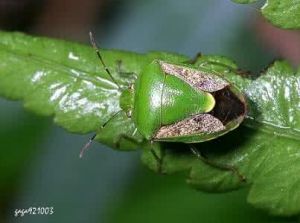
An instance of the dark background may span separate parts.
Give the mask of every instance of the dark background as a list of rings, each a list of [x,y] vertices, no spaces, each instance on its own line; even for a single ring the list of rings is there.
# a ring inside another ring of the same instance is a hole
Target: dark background
[[[11,102],[0,98],[0,222],[87,222],[91,223],[98,222],[174,222],[279,222],[293,221],[293,219],[274,218],[259,210],[255,209],[246,203],[247,189],[224,194],[207,194],[195,191],[187,186],[182,175],[170,176],[159,176],[146,169],[139,161],[140,152],[118,152],[95,143],[82,160],[77,158],[82,145],[88,140],[88,136],[73,135],[52,124],[51,118],[38,117],[23,110],[21,102]],[[300,36],[298,31],[284,31],[272,26],[260,17],[258,9],[262,3],[251,5],[238,5],[228,0],[187,0],[183,1],[161,0],[87,0],[83,1],[61,0],[0,0],[0,26],[1,30],[20,31],[32,34],[88,43],[88,32],[92,30],[102,48],[113,48],[144,52],[151,50],[170,51],[185,54],[192,57],[198,53],[223,55],[231,58],[237,62],[241,68],[257,73],[268,65],[275,58],[285,58],[297,67],[300,57]],[[21,208],[53,206],[55,213],[51,216],[26,216],[22,218],[14,218],[14,210]]]

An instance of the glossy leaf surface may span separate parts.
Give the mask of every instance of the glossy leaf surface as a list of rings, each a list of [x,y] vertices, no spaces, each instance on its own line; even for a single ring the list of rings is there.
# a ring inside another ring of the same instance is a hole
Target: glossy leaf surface
[[[272,24],[281,28],[288,29],[299,29],[300,27],[300,1],[298,0],[267,0],[261,10],[261,12],[267,20],[269,20]],[[237,3],[241,3],[243,4],[256,2],[258,0],[231,0]]]
[[[243,90],[248,99],[248,115],[242,127],[222,137],[210,142],[202,143],[196,145],[208,158],[216,164],[235,166],[246,179],[246,182],[242,182],[235,173],[218,169],[203,163],[190,152],[188,145],[170,144],[164,144],[160,151],[163,162],[161,171],[165,173],[171,173],[184,170],[189,171],[188,183],[199,189],[210,191],[226,191],[251,184],[248,201],[256,206],[267,210],[271,213],[277,215],[292,215],[300,212],[300,189],[299,178],[296,173],[300,171],[300,159],[299,155],[300,143],[300,78],[299,73],[295,74],[286,62],[277,62],[268,69],[265,73],[253,81],[230,72],[237,67],[226,58],[211,56],[199,59],[196,65],[221,73],[229,80]],[[143,160],[153,169],[158,170],[157,164],[148,151],[144,155]],[[229,68],[225,68],[220,63],[226,64]]]
[[[245,178],[247,182],[242,182],[235,173],[215,168],[203,162],[190,152],[189,145],[174,143],[158,143],[153,145],[162,160],[161,167],[149,149],[151,145],[138,134],[132,136],[135,127],[131,120],[122,112],[115,116],[103,129],[98,132],[97,139],[101,142],[115,147],[121,136],[130,136],[131,140],[125,139],[119,145],[121,149],[134,149],[138,147],[144,147],[143,161],[152,169],[168,174],[180,171],[188,172],[188,182],[198,189],[215,192],[230,190],[245,186],[250,185],[249,202],[276,215],[292,215],[300,212],[300,187],[299,183],[300,159],[299,153],[300,145],[300,82],[299,72],[295,73],[286,62],[277,62],[268,69],[265,74],[253,80],[243,77],[234,72],[238,67],[231,61],[226,58],[215,56],[203,56],[196,61],[194,66],[223,76],[243,91],[248,101],[248,115],[244,125],[229,134],[210,142],[195,144],[197,148],[207,156],[210,161],[225,165],[234,165]],[[17,33],[0,33],[0,95],[12,99],[22,99],[26,108],[43,115],[53,115],[56,123],[69,131],[77,133],[84,133],[98,130],[100,125],[104,123],[116,112],[120,110],[119,103],[120,91],[103,70],[92,48],[83,45],[51,39],[32,37]],[[187,57],[163,53],[152,53],[145,55],[127,52],[115,51],[102,51],[105,61],[120,85],[125,87],[131,84],[144,66],[154,59],[164,59],[170,61],[188,61]]]

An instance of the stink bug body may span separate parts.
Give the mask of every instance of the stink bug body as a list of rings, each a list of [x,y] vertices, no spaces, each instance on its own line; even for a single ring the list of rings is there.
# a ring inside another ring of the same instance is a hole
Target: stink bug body
[[[123,111],[133,122],[135,126],[134,134],[130,135],[124,134],[119,135],[118,144],[122,137],[132,141],[137,141],[133,136],[137,131],[145,139],[154,142],[178,142],[190,144],[208,141],[223,135],[239,126],[246,114],[246,105],[244,96],[236,87],[219,74],[195,67],[191,64],[187,63],[174,63],[174,61],[162,60],[155,59],[143,68],[140,74],[138,74],[134,84],[124,89],[116,82],[103,60],[91,34],[90,35],[92,44],[96,50],[98,56],[107,73],[121,92],[119,107],[120,105],[121,110],[114,114],[102,127],[103,127],[119,113]],[[241,180],[245,180],[234,167],[226,165],[219,165],[214,163],[213,166],[233,171],[237,173]],[[203,159],[199,151],[195,147],[190,146],[191,151],[199,158],[208,164],[212,164],[209,160]],[[83,148],[80,154],[80,157],[96,136],[96,133]],[[161,160],[152,148],[152,153],[160,164]]]
[[[215,74],[205,72],[191,67],[187,65],[174,64],[163,61],[155,60],[145,68],[136,81],[134,89],[134,99],[132,116],[137,129],[146,139],[154,141],[166,141],[192,143],[207,141],[220,136],[236,128],[243,121],[245,114],[245,100],[242,93],[225,79]]]

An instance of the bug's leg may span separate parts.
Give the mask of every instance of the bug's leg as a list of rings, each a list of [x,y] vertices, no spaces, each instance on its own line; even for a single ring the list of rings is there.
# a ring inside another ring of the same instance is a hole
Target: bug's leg
[[[154,141],[152,140],[149,142],[151,143],[151,147],[150,150],[158,165],[158,172],[161,173],[162,173],[162,165],[163,161],[162,157],[161,157],[156,153],[155,148],[153,144],[154,144]]]
[[[150,151],[152,154],[158,165],[158,172],[161,173],[162,173],[162,157],[161,159],[155,150],[154,143],[151,139],[150,143],[151,143]],[[134,138],[130,136],[124,134],[120,134],[115,143],[116,148],[120,148],[121,141],[125,139],[137,144],[141,143],[141,142]],[[132,135],[133,137],[137,129],[135,129]]]
[[[202,56],[201,52],[199,52],[195,55],[197,56],[193,56],[195,57],[187,61],[185,61],[185,63],[190,64],[195,64],[199,58],[203,57]]]
[[[122,68],[122,60],[116,60],[117,68],[117,72],[119,75],[129,77],[127,76],[132,75],[136,76],[136,73],[134,72],[125,72]]]
[[[198,64],[198,66],[205,66],[210,64],[213,65],[221,66],[226,68],[229,72],[233,72],[238,74],[243,77],[250,78],[248,77],[253,77],[253,75],[250,71],[239,69],[241,68],[236,68],[231,66],[227,64],[219,63],[221,62],[216,61],[208,60],[210,61],[205,61],[201,63]],[[201,52],[197,53],[195,57],[190,60],[186,61],[185,62],[185,63],[195,65],[197,62],[202,56]]]
[[[237,73],[241,72],[242,73],[243,71],[239,69],[237,69],[227,64],[224,64],[214,60],[206,60],[208,61],[204,61],[198,64],[198,66],[205,66],[210,64],[213,65],[218,65],[224,67],[230,71],[233,71]],[[203,55],[199,52],[200,53],[197,53],[195,57],[185,62],[185,63],[195,65],[198,61]]]
[[[193,154],[197,156],[198,159],[211,166],[215,168],[217,168],[223,170],[230,171],[236,175],[242,183],[246,181],[246,177],[241,174],[236,167],[235,167],[231,165],[216,163],[210,160],[201,153],[198,149],[193,146],[190,146],[190,149]]]
[[[99,132],[112,120],[115,116],[119,114],[122,110],[121,110],[117,112],[112,115],[106,122],[102,124],[99,130],[100,131],[96,131],[98,132],[94,134],[89,140],[82,148],[79,155],[79,158],[82,158],[84,153],[85,153],[86,149],[87,151],[88,149],[91,145],[94,140]]]
[[[216,65],[220,65],[224,67],[225,67],[231,71],[235,71],[238,70],[226,64],[221,63],[217,61],[209,60],[205,61],[204,61],[198,65],[201,66],[209,64]],[[185,63],[194,65],[195,64],[196,64],[199,59],[203,56],[201,53],[202,52],[198,52],[193,58],[187,61],[185,61]]]
[[[119,149],[120,147],[122,139],[123,140],[127,140],[133,143],[137,144],[141,143],[141,142],[134,138],[125,134],[120,134],[117,138],[117,139],[114,144],[115,144],[115,147]]]

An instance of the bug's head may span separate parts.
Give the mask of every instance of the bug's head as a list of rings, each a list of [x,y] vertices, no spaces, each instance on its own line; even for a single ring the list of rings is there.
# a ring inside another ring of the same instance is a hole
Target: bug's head
[[[133,84],[128,87],[128,88],[123,90],[120,97],[120,108],[126,113],[127,117],[131,118],[133,108],[134,94],[134,88]]]

